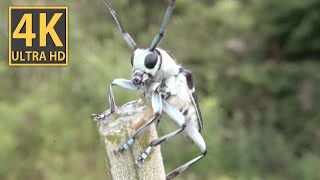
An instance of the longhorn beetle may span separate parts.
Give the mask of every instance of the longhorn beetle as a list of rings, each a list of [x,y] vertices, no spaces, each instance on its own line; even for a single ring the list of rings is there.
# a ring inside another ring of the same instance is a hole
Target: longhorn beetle
[[[186,132],[187,136],[200,148],[201,154],[173,171],[165,178],[172,179],[190,166],[204,157],[207,151],[205,142],[203,138],[200,134],[203,128],[202,119],[194,86],[191,72],[177,64],[172,56],[167,52],[157,47],[164,34],[175,5],[175,0],[171,0],[165,15],[159,32],[154,38],[149,48],[144,49],[138,48],[136,44],[129,34],[125,30],[115,11],[107,0],[103,1],[108,8],[110,13],[116,22],[122,34],[123,38],[131,49],[133,49],[133,54],[131,58],[132,72],[132,80],[120,79],[115,79],[110,83],[109,92],[110,113],[114,112],[116,107],[112,87],[114,85],[128,89],[141,91],[145,97],[151,98],[152,109],[154,113],[151,119],[144,125],[121,147],[113,152],[120,153],[129,148],[134,142],[151,124],[157,120],[163,111],[175,122],[179,125],[179,129],[152,141],[136,162],[138,166],[143,163],[154,146],[156,146],[183,131]],[[93,114],[92,118],[96,120],[103,120],[110,114],[105,114],[99,115]]]

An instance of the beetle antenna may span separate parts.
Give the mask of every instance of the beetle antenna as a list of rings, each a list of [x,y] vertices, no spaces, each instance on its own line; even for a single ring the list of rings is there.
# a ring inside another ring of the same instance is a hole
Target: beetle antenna
[[[171,1],[167,9],[161,26],[160,31],[155,37],[152,42],[151,47],[150,45],[150,50],[153,51],[157,46],[163,37],[165,31],[167,27],[169,20],[174,8],[175,4],[175,0],[171,0]]]
[[[126,42],[130,48],[134,50],[137,49],[137,46],[133,39],[131,37],[125,30],[122,24],[115,11],[112,7],[110,3],[106,0],[103,0],[105,4],[108,8],[110,13],[113,17],[117,24],[122,34],[123,38]]]

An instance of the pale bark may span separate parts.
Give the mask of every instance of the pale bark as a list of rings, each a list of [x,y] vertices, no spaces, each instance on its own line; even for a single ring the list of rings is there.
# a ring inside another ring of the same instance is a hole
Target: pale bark
[[[114,151],[124,144],[141,126],[151,119],[152,115],[152,109],[144,104],[141,100],[138,102],[130,102],[116,109],[116,112],[108,116],[106,120],[98,121],[98,130],[104,143],[106,152],[105,158],[109,177],[113,180],[138,180],[142,179],[149,180],[161,180],[165,179],[165,173],[160,148],[160,146],[155,147],[140,168],[135,165],[136,161],[151,141],[158,138],[154,123],[142,136],[141,135],[129,149],[119,154],[115,154]]]

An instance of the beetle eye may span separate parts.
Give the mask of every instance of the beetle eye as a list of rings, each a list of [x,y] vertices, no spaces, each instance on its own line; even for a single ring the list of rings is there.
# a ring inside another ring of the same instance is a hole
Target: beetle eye
[[[157,55],[154,53],[150,54],[148,54],[145,59],[145,68],[146,66],[149,70],[150,69],[154,68],[157,63],[158,59]]]

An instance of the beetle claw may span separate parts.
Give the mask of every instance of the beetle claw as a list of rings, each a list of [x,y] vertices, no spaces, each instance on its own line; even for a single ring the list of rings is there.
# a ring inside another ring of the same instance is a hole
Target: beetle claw
[[[104,120],[106,116],[103,114],[102,115],[96,114],[92,114],[91,117],[92,120],[97,121]]]
[[[135,163],[138,168],[140,168],[142,165],[144,161],[143,162],[143,158],[139,157],[138,161],[137,159]]]

